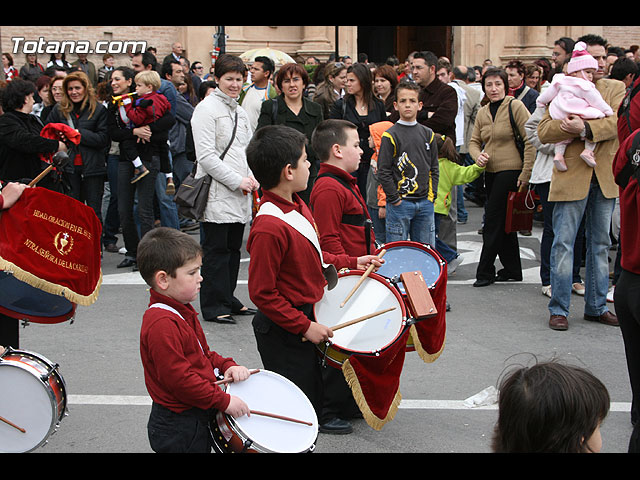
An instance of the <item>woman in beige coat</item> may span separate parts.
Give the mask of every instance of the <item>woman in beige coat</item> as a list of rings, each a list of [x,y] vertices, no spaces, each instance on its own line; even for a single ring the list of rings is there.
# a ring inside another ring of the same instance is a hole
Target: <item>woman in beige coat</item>
[[[522,280],[522,272],[517,233],[504,233],[508,193],[528,185],[536,152],[526,139],[524,126],[530,115],[523,103],[512,97],[506,95],[508,82],[505,71],[497,68],[490,68],[483,77],[482,84],[488,103],[480,109],[477,115],[469,148],[469,153],[474,160],[486,160],[487,164],[485,175],[487,198],[485,209],[485,221],[483,231],[483,246],[476,274],[475,287],[487,286],[497,281]],[[516,126],[525,142],[523,159],[516,146],[509,115],[509,108],[511,108]],[[494,264],[498,256],[503,268],[496,273]]]

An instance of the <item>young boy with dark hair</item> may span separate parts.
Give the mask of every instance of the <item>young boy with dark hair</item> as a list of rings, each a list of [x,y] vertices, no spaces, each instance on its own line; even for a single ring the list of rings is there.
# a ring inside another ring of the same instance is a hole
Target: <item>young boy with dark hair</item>
[[[140,349],[146,386],[153,402],[148,424],[148,435],[151,447],[156,453],[210,453],[213,445],[208,422],[214,418],[217,411],[222,411],[236,418],[249,413],[248,407],[242,399],[228,394],[217,385],[217,371],[223,372],[224,378],[237,382],[249,378],[248,369],[210,350],[196,312],[191,303],[198,295],[201,278],[202,251],[198,242],[189,235],[172,228],[160,227],[147,233],[138,244],[137,261],[141,275],[150,288],[149,306],[143,317],[140,336]]]
[[[320,244],[323,251],[338,255],[360,256],[373,253],[376,248],[371,218],[358,186],[356,177],[351,174],[357,171],[362,153],[357,127],[351,122],[339,119],[329,119],[319,123],[312,136],[312,146],[320,161],[319,174],[311,192],[310,205],[319,230]],[[320,421],[320,431],[326,433],[350,433],[353,429],[347,419],[362,416],[340,369],[323,368],[324,393],[323,417]]]
[[[306,190],[310,167],[305,150],[306,138],[304,134],[284,125],[270,125],[257,130],[247,148],[247,161],[263,191],[260,208],[253,222],[246,247],[251,256],[249,267],[249,296],[258,309],[253,321],[254,332],[264,368],[283,375],[299,387],[311,401],[319,418],[321,418],[323,394],[321,365],[315,344],[328,340],[333,334],[330,328],[315,321],[312,306],[323,297],[325,285],[332,289],[337,279],[336,268],[365,269],[372,263],[379,267],[382,263],[373,255],[357,256],[331,254],[321,250],[313,217],[310,210],[296,193]]]
[[[434,131],[416,121],[417,115],[423,106],[419,99],[419,88],[415,83],[401,82],[396,89],[396,100],[393,105],[399,114],[400,120],[383,133],[378,160],[378,179],[385,193],[387,202],[386,223],[386,242],[412,239],[410,240],[435,246],[434,202],[436,197],[439,174],[438,153]]]

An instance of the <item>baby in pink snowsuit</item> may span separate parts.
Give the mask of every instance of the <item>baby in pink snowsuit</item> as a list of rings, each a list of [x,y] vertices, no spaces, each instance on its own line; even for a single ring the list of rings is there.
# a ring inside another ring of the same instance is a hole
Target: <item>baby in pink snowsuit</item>
[[[613,110],[604,100],[592,81],[594,72],[598,69],[598,63],[586,50],[586,44],[582,42],[577,42],[572,53],[572,57],[567,66],[567,74],[556,74],[548,88],[537,98],[537,106],[543,108],[549,104],[549,113],[552,119],[561,120],[572,114],[577,115],[586,120],[601,118],[614,114]],[[567,171],[564,155],[567,146],[573,139],[557,143],[555,147],[554,164],[558,171]],[[595,143],[584,138],[585,148],[580,156],[591,168],[596,166],[594,151]]]

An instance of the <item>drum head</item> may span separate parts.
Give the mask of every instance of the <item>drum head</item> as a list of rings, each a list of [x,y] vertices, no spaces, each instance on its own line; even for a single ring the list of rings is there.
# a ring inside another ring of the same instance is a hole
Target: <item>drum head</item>
[[[254,414],[228,420],[245,436],[265,449],[275,453],[300,453],[308,451],[315,443],[318,433],[318,421],[314,408],[304,393],[292,381],[274,372],[261,370],[242,382],[232,383],[227,386],[227,393],[239,397],[253,410],[261,411],[310,422],[313,426]]]
[[[428,247],[422,244],[406,241],[408,242],[391,242],[383,247],[387,252],[383,258],[385,263],[377,270],[377,274],[390,279],[397,277],[406,272],[421,271],[426,284],[430,288],[438,281],[442,273],[442,263],[438,254]],[[403,285],[399,282],[397,285],[401,292],[405,294]]]
[[[0,360],[0,415],[14,424],[26,430],[24,433],[0,420],[0,452],[11,453],[24,453],[35,449],[44,443],[57,422],[55,411],[55,402],[50,391],[42,380],[36,370],[17,362],[6,360]]]
[[[315,316],[317,322],[330,327],[370,314],[390,308],[395,309],[388,312],[335,331],[333,336],[330,340],[332,344],[353,353],[369,354],[381,351],[391,345],[402,333],[406,319],[406,312],[404,304],[401,298],[387,280],[375,274],[370,274],[354,294],[343,307],[340,306],[365,272],[351,272],[340,274],[338,285],[330,291],[326,289],[323,297],[314,307]]]

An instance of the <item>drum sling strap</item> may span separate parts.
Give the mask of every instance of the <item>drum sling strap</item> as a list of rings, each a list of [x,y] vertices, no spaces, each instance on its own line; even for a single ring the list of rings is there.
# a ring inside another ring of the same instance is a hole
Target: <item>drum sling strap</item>
[[[371,233],[373,229],[373,224],[371,219],[367,215],[367,210],[360,197],[356,194],[347,181],[331,173],[325,173],[318,175],[317,180],[323,177],[329,177],[334,179],[340,183],[352,193],[363,209],[363,214],[343,214],[341,221],[341,223],[358,227],[364,227],[366,250],[367,255],[371,254]],[[313,205],[310,206],[313,212]]]
[[[333,289],[338,282],[337,271],[334,265],[325,263],[317,234],[313,225],[302,215],[294,210],[291,211],[286,214],[277,206],[271,202],[262,204],[256,216],[265,215],[271,215],[281,220],[293,228],[310,241],[315,248],[320,257],[324,276],[327,281],[329,290]]]

